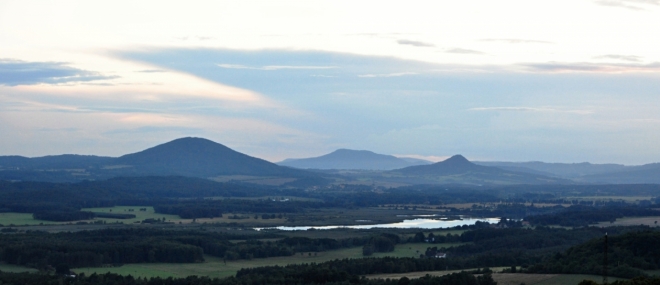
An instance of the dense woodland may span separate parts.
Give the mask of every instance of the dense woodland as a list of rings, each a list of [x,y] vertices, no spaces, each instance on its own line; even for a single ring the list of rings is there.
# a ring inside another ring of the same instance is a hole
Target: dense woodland
[[[644,275],[643,270],[654,270],[660,268],[660,246],[660,232],[654,231],[642,231],[628,233],[621,235],[610,235],[608,238],[608,259],[609,275],[630,278],[637,276]],[[604,254],[604,237],[597,239],[593,239],[588,242],[570,248],[564,252],[559,252],[549,259],[530,267],[528,272],[543,273],[581,273],[600,274],[602,270]]]
[[[87,276],[65,277],[67,276],[20,273],[8,273],[0,272],[0,279],[9,284],[42,285],[115,285],[119,284],[126,285],[251,285],[270,284],[353,284],[376,285],[489,285],[496,284],[489,274],[477,276],[467,272],[455,273],[439,277],[426,276],[418,279],[409,279],[405,277],[398,279],[371,279],[361,278],[356,275],[350,275],[345,272],[333,272],[331,274],[337,274],[337,278],[333,275],[322,275],[326,277],[333,277],[333,281],[316,278],[312,280],[300,276],[278,279],[257,274],[240,277],[232,277],[223,279],[193,276],[185,278],[153,278],[145,279],[108,273],[104,274],[94,274]],[[316,280],[323,280],[319,283]]]
[[[422,186],[385,189],[364,185],[333,185],[318,189],[273,187],[230,183],[222,183],[196,178],[171,176],[167,177],[128,177],[97,181],[85,181],[77,183],[18,182],[0,181],[0,212],[36,213],[40,219],[54,221],[74,221],[90,214],[78,212],[81,208],[123,206],[154,206],[158,213],[179,215],[183,218],[219,217],[227,213],[273,214],[302,213],[310,209],[334,208],[376,207],[391,204],[416,204],[441,209],[447,204],[471,202],[479,204],[498,203],[497,207],[474,207],[470,209],[459,209],[449,208],[452,214],[491,217],[524,218],[534,224],[544,225],[557,224],[569,226],[581,226],[614,219],[623,216],[636,216],[649,215],[652,204],[650,200],[646,206],[627,209],[628,204],[618,201],[590,202],[561,198],[565,195],[620,195],[625,191],[630,194],[660,196],[660,185],[605,185],[597,186],[565,185],[492,187],[487,189],[464,186]],[[264,197],[273,197],[292,196],[311,199],[318,202],[291,201],[283,203],[269,199],[257,200],[233,199],[227,198]],[[563,207],[538,207],[524,203],[550,203],[576,205],[567,209]],[[224,197],[217,200],[203,199],[209,197]],[[598,209],[604,207],[618,207],[618,209]],[[558,212],[568,212],[559,217]]]
[[[45,271],[67,272],[71,268],[94,266],[116,266],[129,263],[203,263],[205,255],[222,258],[227,261],[286,256],[307,252],[321,252],[347,248],[361,248],[365,258],[338,260],[323,263],[246,269],[239,271],[236,277],[212,280],[207,278],[167,279],[138,279],[110,274],[76,277],[76,284],[381,284],[494,284],[488,274],[476,276],[470,273],[461,273],[440,277],[424,277],[419,279],[373,280],[358,277],[367,274],[494,267],[519,267],[523,273],[573,273],[600,274],[602,266],[602,238],[606,230],[610,238],[610,275],[628,278],[645,275],[644,270],[660,269],[659,255],[660,233],[649,227],[589,227],[598,222],[610,222],[622,217],[651,216],[658,214],[656,199],[641,201],[633,206],[626,202],[609,200],[587,201],[564,197],[618,195],[631,194],[660,197],[660,185],[556,185],[477,187],[457,185],[386,188],[369,185],[331,185],[320,187],[277,187],[215,182],[203,179],[170,176],[166,177],[134,177],[74,183],[18,182],[0,181],[0,212],[31,213],[35,219],[51,221],[75,221],[99,218],[134,218],[133,214],[85,212],[81,208],[120,206],[153,206],[156,213],[177,215],[187,219],[221,217],[229,213],[262,218],[287,218],[324,208],[349,209],[367,207],[445,210],[445,214],[503,218],[497,225],[482,223],[462,227],[459,234],[434,234],[427,231],[382,231],[356,237],[334,238],[289,237],[280,233],[263,232],[239,235],[205,229],[172,226],[167,228],[143,227],[139,228],[125,227],[71,232],[49,233],[4,227],[0,236],[0,262],[36,268]],[[41,275],[0,273],[0,282],[20,284],[72,284],[73,280],[56,275]],[[414,258],[370,258],[375,252],[388,252],[407,243],[428,243],[427,249]],[[474,203],[470,208],[452,208],[447,204]],[[448,248],[441,245],[448,242],[464,244]],[[434,258],[437,252],[446,253],[449,258]],[[290,200],[276,198],[285,196],[305,198]],[[242,227],[240,219],[233,226]],[[643,282],[659,282],[656,278]],[[556,204],[541,207],[535,204]]]

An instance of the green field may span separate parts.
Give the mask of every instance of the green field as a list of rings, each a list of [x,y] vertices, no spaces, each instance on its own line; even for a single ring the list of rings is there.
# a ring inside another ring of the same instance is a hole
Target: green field
[[[277,257],[248,260],[228,261],[225,263],[222,258],[205,255],[205,262],[199,263],[177,264],[173,263],[131,264],[127,264],[120,267],[81,268],[73,269],[74,272],[79,273],[84,272],[85,274],[110,272],[125,275],[129,274],[135,277],[184,277],[192,275],[215,277],[223,277],[232,276],[241,268],[308,263],[314,262],[318,263],[337,259],[350,258],[363,258],[361,246],[333,251],[313,253],[305,252],[294,255],[285,257]],[[384,253],[374,253],[371,257],[383,257],[387,256],[400,257],[419,257],[418,249],[422,254],[430,244],[401,244],[396,246],[394,252]],[[444,247],[455,246],[459,244],[436,244],[433,246]]]
[[[532,285],[576,285],[583,280],[592,280],[599,283],[602,281],[602,277],[598,275],[563,274],[535,274],[513,273],[493,273],[492,277],[496,281],[498,285],[517,285],[521,284]],[[392,274],[384,274],[368,275],[367,278],[379,278],[384,279],[388,278],[393,279],[398,279],[402,277],[417,278],[427,275],[436,276],[441,276],[459,272],[464,270],[450,270],[448,271],[432,271],[416,272]],[[490,269],[495,272],[498,272],[509,267],[496,267]],[[608,281],[612,282],[618,280],[624,280],[620,278],[609,277]],[[477,270],[476,268],[472,269],[466,269],[465,271]]]
[[[37,272],[37,270],[36,269],[19,266],[8,264],[4,264],[0,263],[0,271],[5,272],[12,272],[16,273],[27,272]]]
[[[116,223],[131,224],[138,223],[146,219],[161,219],[165,218],[167,222],[182,223],[192,223],[193,219],[183,219],[176,215],[159,214],[154,211],[153,207],[149,206],[117,206],[113,207],[87,208],[80,209],[83,211],[97,212],[102,213],[125,214],[132,214],[136,216],[135,218],[127,219],[97,218],[90,220],[81,220],[85,222],[91,223],[95,221],[101,220],[107,223]],[[7,213],[0,213],[0,225],[6,226],[43,225],[51,225],[74,224],[81,221],[63,222],[57,222],[41,220],[35,220],[31,213],[18,213],[11,212]],[[231,213],[216,218],[204,218],[196,219],[195,223],[228,223],[237,222],[243,224],[256,224],[261,226],[276,225],[280,225],[286,223],[286,219],[253,219],[253,215],[245,215],[252,217],[248,219],[230,219]],[[145,207],[146,211],[140,211],[140,209]]]
[[[573,197],[564,197],[565,200],[569,200],[592,201],[623,201],[629,203],[634,203],[643,200],[650,200],[654,198],[650,196],[577,196]]]
[[[613,223],[607,222],[601,222],[596,225],[602,227],[613,226],[629,226],[646,225],[652,227],[660,227],[659,220],[660,222],[660,216],[651,216],[649,217],[627,217],[616,219]]]
[[[149,218],[160,219],[164,218],[168,221],[176,222],[181,221],[187,221],[181,219],[175,215],[171,215],[155,214],[153,207],[141,206],[116,206],[118,207],[96,208],[85,208],[80,210],[84,211],[99,212],[122,214],[132,214],[136,215],[136,218],[130,219],[113,219],[99,218],[92,220],[82,220],[85,222],[92,222],[95,220],[103,220],[107,223],[122,223],[127,224],[141,221]],[[14,225],[18,226],[21,225],[58,225],[72,223],[77,223],[75,222],[58,222],[39,220],[35,220],[31,213],[0,213],[0,224],[5,226]],[[140,208],[146,208],[146,211],[139,211]],[[129,209],[133,209],[133,211],[129,213]]]
[[[103,213],[122,214],[132,214],[136,216],[136,218],[128,219],[118,219],[100,218],[96,218],[96,220],[103,220],[107,223],[121,223],[128,224],[132,223],[139,222],[146,219],[160,219],[165,218],[167,222],[178,222],[183,220],[179,216],[175,215],[156,214],[152,206],[114,206],[116,207],[92,208],[83,208],[82,211],[86,211]],[[145,207],[146,211],[140,211],[140,209]]]
[[[546,285],[569,285],[573,284],[576,285],[583,280],[591,280],[596,282],[600,284],[602,281],[602,276],[596,275],[572,274],[559,274],[551,278],[541,281],[537,283],[527,283],[525,284]],[[618,280],[626,280],[622,278],[608,277],[608,281],[611,282]],[[524,273],[519,275],[525,275]]]
[[[37,220],[33,219],[33,215],[29,213],[16,213],[10,212],[8,213],[0,213],[0,223],[4,226],[8,226],[12,225],[17,226],[28,225],[51,224],[59,224],[56,222],[45,221]]]

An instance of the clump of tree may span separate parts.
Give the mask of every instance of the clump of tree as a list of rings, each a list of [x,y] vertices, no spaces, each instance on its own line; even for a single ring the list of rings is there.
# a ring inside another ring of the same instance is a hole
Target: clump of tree
[[[612,276],[627,278],[646,275],[642,270],[655,270],[660,268],[660,248],[657,244],[660,240],[660,232],[647,230],[649,231],[632,232],[617,236],[610,235],[608,239],[608,273]],[[586,274],[602,274],[602,268],[604,257],[604,239],[602,236],[570,248],[563,253],[559,252],[546,261],[531,266],[527,271],[537,273],[558,273],[571,274],[575,273]]]
[[[376,252],[390,252],[394,251],[395,245],[400,242],[400,238],[398,235],[386,233],[381,234],[370,238],[368,242],[363,246],[363,256],[369,256]]]
[[[33,213],[33,218],[37,220],[56,221],[61,222],[74,221],[85,220],[89,220],[95,218],[95,213],[87,211],[83,211],[62,209],[63,210],[48,210],[38,211]]]

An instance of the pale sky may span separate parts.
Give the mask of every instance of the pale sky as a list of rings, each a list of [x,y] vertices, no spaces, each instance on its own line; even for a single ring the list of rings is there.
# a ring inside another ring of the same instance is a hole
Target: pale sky
[[[380,153],[439,159],[460,153],[471,160],[577,162],[639,164],[660,162],[660,0],[478,1],[184,1],[171,3],[164,1],[0,1],[0,155],[42,156],[69,153],[114,156],[135,152],[183,136],[205,137],[247,154],[272,161],[323,155],[339,148],[364,149]]]

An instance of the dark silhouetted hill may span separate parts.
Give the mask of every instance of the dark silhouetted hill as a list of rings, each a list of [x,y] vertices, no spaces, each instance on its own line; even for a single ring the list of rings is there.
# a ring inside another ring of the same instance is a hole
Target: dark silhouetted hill
[[[455,183],[460,184],[544,184],[569,183],[571,181],[541,175],[528,173],[509,171],[494,167],[478,165],[471,162],[461,155],[455,155],[444,161],[428,165],[414,166],[390,171],[390,173],[400,175],[417,177],[428,180],[435,180],[441,183],[451,184]]]
[[[389,155],[378,154],[370,151],[360,150],[339,149],[331,153],[318,157],[299,159],[288,159],[278,163],[279,165],[305,169],[350,169],[373,170],[391,170],[416,165],[431,163],[423,160],[408,160]]]
[[[200,177],[208,177],[222,175],[284,176],[304,176],[310,174],[303,171],[283,167],[267,161],[237,152],[221,144],[206,139],[189,137],[178,139],[135,153],[122,156],[116,159],[115,163],[121,165],[130,165],[138,172],[142,173],[164,175],[180,175]]]
[[[208,178],[218,176],[230,176],[235,175],[301,178],[317,177],[319,174],[277,165],[273,163],[237,152],[221,144],[202,138],[192,138],[188,137],[174,140],[139,152],[125,155],[118,158],[76,155],[61,155],[32,158],[17,156],[0,156],[0,179],[9,180],[34,181],[71,182],[85,180],[106,179],[119,176],[132,176],[155,175],[159,176],[174,175]]]
[[[653,163],[637,166],[626,166],[623,170],[612,172],[583,176],[575,179],[575,180],[581,182],[605,184],[660,184],[660,163]]]
[[[0,156],[0,167],[5,168],[27,168],[31,169],[68,168],[72,169],[75,168],[86,168],[92,166],[98,166],[110,163],[112,162],[114,158],[88,155],[83,155],[65,154],[63,155],[56,155],[40,157],[30,158],[19,156]]]
[[[594,175],[615,172],[624,170],[628,167],[620,164],[592,164],[587,162],[579,163],[549,163],[535,161],[531,162],[473,162],[476,164],[486,166],[491,166],[514,171],[531,173],[558,177],[567,178],[575,178],[588,175]]]

